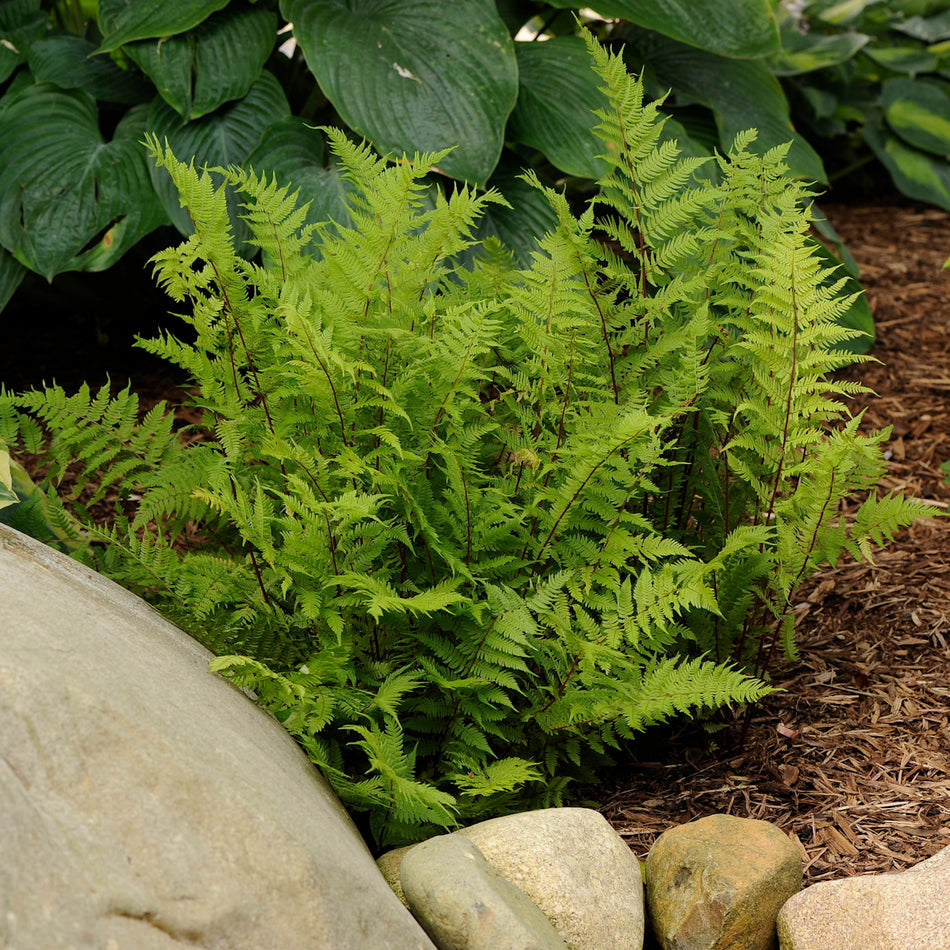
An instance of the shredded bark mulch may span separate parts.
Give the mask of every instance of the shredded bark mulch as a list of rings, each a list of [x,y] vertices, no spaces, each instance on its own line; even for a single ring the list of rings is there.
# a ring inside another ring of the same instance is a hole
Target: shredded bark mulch
[[[646,736],[643,755],[596,795],[602,812],[640,857],[645,857],[656,837],[669,826],[718,812],[771,821],[787,832],[802,850],[806,885],[833,878],[906,869],[950,844],[950,524],[937,518],[921,520],[875,557],[875,564],[843,563],[814,577],[796,598],[799,660],[772,673],[781,690],[754,709],[745,742],[740,746],[742,721],[705,739],[694,730]],[[866,407],[865,424],[870,429],[894,426],[886,447],[890,465],[883,486],[948,508],[950,488],[940,467],[950,456],[950,271],[941,269],[950,252],[950,214],[921,205],[822,206],[862,269],[862,281],[876,319],[877,343],[871,354],[880,362],[850,368],[845,374],[870,386],[877,394],[855,400],[855,409]]]

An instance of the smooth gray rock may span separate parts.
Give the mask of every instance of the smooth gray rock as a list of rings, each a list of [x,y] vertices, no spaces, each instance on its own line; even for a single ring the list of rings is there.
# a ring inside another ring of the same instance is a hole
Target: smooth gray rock
[[[440,835],[411,848],[403,857],[400,869],[401,886],[411,909],[440,950],[566,950],[566,946],[542,912],[524,892],[493,869],[476,846],[464,838],[454,835]]]
[[[365,845],[330,788],[278,723],[223,679],[208,672],[209,653],[133,595],[56,552],[0,524],[0,866],[0,946],[25,950],[166,950],[183,946],[222,950],[433,950],[433,945],[386,885]]]
[[[663,950],[767,950],[776,946],[776,918],[784,902],[801,889],[803,869],[799,850],[783,831],[768,822],[725,815],[713,815],[671,828],[658,837],[646,860],[647,907],[657,939]],[[823,949],[834,950],[833,943]]]
[[[491,865],[506,878],[519,886],[543,911],[571,950],[641,950],[644,936],[644,904],[642,875],[639,862],[629,848],[600,813],[592,809],[568,807],[537,810],[489,820],[455,832],[476,844]]]
[[[840,879],[815,884],[790,899],[783,907],[778,918],[778,934],[782,950],[938,950],[950,950],[950,850],[949,846],[932,857],[905,871]]]

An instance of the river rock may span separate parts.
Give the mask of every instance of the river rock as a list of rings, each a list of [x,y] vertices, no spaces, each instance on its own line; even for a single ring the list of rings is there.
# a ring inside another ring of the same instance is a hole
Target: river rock
[[[799,850],[781,830],[768,822],[725,815],[714,815],[669,829],[657,839],[646,860],[647,907],[659,945],[666,950],[766,950],[776,946],[775,920],[784,902],[801,889],[803,868]],[[822,950],[828,950],[836,945],[828,944]]]
[[[778,918],[778,933],[782,950],[909,950],[950,950],[950,850],[949,846],[932,857],[905,871],[838,879],[812,885],[786,902]]]
[[[403,857],[400,870],[401,887],[413,912],[440,950],[566,950],[566,946],[543,913],[524,892],[493,869],[476,846],[466,839],[456,835],[440,835],[411,848]]]
[[[485,821],[455,832],[473,842],[497,871],[520,887],[541,908],[571,950],[641,950],[644,932],[643,880],[639,862],[627,845],[597,810],[567,807],[531,811]]]
[[[366,846],[329,786],[279,724],[227,681],[207,671],[211,654],[132,594],[58,553],[0,524],[0,816],[0,946],[25,950],[162,950],[198,946],[213,950],[369,950],[433,950],[433,944],[383,881]]]

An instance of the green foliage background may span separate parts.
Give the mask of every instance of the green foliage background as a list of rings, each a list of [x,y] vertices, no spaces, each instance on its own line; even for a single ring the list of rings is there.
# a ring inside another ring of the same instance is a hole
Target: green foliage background
[[[146,130],[168,140],[178,155],[193,155],[200,165],[246,164],[295,184],[310,203],[310,221],[346,218],[346,182],[316,125],[341,127],[394,155],[450,147],[432,181],[452,179],[501,190],[513,207],[494,207],[479,220],[479,237],[499,236],[525,264],[541,235],[555,223],[549,207],[516,176],[525,166],[582,198],[603,171],[592,137],[590,111],[603,101],[584,63],[576,5],[525,0],[474,0],[449,4],[431,0],[186,0],[1,0],[0,10],[0,308],[7,303],[28,268],[50,280],[59,272],[105,270],[157,226],[170,221],[185,235],[191,226],[168,180],[147,164],[141,141]],[[709,0],[703,3],[605,0],[585,26],[613,48],[625,43],[628,65],[644,72],[649,97],[671,94],[662,107],[673,117],[665,130],[690,155],[727,151],[737,131],[754,126],[760,151],[791,141],[788,163],[794,175],[821,184],[876,156],[907,195],[950,207],[946,15],[932,0],[795,4],[764,0]],[[870,315],[859,303],[847,320],[870,332]],[[251,233],[234,214],[238,237],[245,243]],[[833,246],[837,236],[825,225],[825,239]]]

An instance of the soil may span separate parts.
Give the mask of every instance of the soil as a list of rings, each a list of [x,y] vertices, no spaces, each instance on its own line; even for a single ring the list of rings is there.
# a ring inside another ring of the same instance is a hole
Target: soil
[[[875,557],[875,564],[842,563],[815,576],[797,596],[799,659],[774,671],[774,684],[782,689],[752,710],[743,744],[743,717],[714,735],[684,727],[651,730],[632,750],[630,762],[584,796],[606,816],[639,857],[644,857],[658,834],[670,826],[716,812],[766,820],[785,830],[801,846],[807,884],[836,877],[903,869],[950,844],[950,536],[943,520],[921,520]],[[950,214],[896,198],[879,203],[821,205],[859,264],[877,327],[876,360],[844,371],[874,389],[877,395],[857,399],[867,428],[894,427],[886,447],[890,466],[883,485],[947,509],[950,492],[940,465],[950,457],[950,271],[940,269],[950,252]],[[4,345],[0,350],[0,381],[19,390],[53,379],[70,390],[83,381],[132,385],[146,404],[180,398],[182,380],[164,364],[130,348],[133,333],[151,334],[163,322],[166,302],[144,273],[144,261],[131,258],[102,278],[103,294],[87,294],[89,276],[59,278],[58,299],[70,302],[54,323],[37,317],[44,288],[32,276],[4,312]],[[121,312],[107,312],[100,301],[121,299]]]

